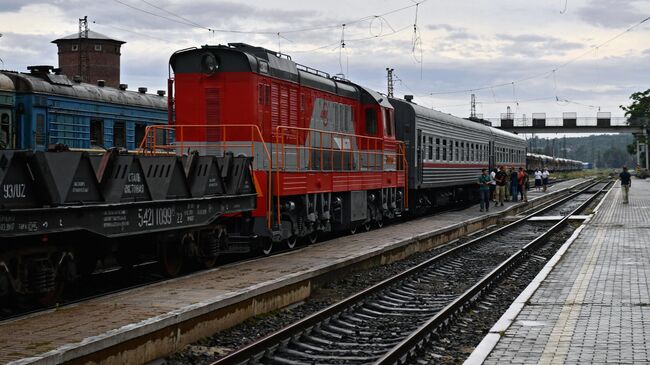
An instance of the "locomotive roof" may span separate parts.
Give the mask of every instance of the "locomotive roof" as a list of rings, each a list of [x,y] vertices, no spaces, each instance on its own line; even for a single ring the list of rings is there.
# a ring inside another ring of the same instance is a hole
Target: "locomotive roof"
[[[358,100],[362,97],[360,87],[348,81],[333,77],[326,73],[294,62],[289,56],[274,51],[244,43],[230,43],[226,45],[205,45],[200,48],[193,47],[175,52],[170,59],[170,64],[175,73],[200,73],[205,72],[202,68],[201,57],[208,52],[218,57],[219,66],[217,71],[246,72],[253,72],[259,74],[263,74],[323,91]]]
[[[102,102],[166,110],[167,108],[167,98],[158,95],[142,93],[134,91],[125,90],[121,90],[106,86],[102,87],[96,85],[85,83],[78,83],[70,81],[66,76],[47,73],[41,76],[29,74],[13,72],[3,72],[5,76],[9,77],[13,81],[17,92],[30,92],[69,97],[80,99]]]
[[[15,91],[15,89],[13,81],[8,77],[1,73],[0,74],[0,90],[5,91]]]
[[[400,103],[401,105],[408,106],[412,108],[416,116],[425,116],[431,119],[461,126],[468,129],[482,130],[486,133],[490,133],[496,135],[498,135],[503,138],[521,141],[524,141],[524,138],[512,133],[471,121],[446,113],[419,105],[402,99],[394,98],[390,98],[391,103]]]

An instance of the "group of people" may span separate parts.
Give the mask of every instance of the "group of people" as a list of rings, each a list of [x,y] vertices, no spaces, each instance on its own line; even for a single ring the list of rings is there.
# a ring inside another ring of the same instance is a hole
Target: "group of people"
[[[504,201],[511,200],[516,203],[518,199],[527,203],[527,192],[529,184],[529,177],[524,168],[520,166],[518,170],[514,167],[506,169],[505,165],[488,173],[488,169],[483,169],[478,181],[480,188],[480,212],[489,211],[490,200],[497,205],[504,206]],[[543,191],[547,190],[548,179],[550,175],[546,168],[542,173],[539,169],[535,171],[535,186],[537,190],[543,187]]]

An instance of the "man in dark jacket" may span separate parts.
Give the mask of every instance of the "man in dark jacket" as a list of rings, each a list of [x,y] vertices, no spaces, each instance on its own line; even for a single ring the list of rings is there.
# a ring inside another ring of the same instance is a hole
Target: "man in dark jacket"
[[[513,202],[517,202],[518,198],[518,185],[519,187],[518,180],[518,173],[515,167],[513,167],[511,172],[510,175],[510,188],[512,200]]]
[[[629,189],[631,186],[631,176],[626,165],[623,168],[623,172],[619,173],[619,177],[621,181],[621,185],[623,196],[623,204],[629,204]]]
[[[505,205],[503,204],[505,197],[505,192],[507,176],[506,171],[504,166],[501,166],[499,171],[495,174],[497,200],[496,204]]]

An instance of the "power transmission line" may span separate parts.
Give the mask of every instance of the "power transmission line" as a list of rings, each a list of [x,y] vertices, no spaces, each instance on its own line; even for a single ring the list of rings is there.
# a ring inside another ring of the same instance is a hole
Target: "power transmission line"
[[[617,39],[641,25],[649,20],[650,20],[650,17],[647,17],[629,27],[620,33],[595,46],[575,57],[555,67],[554,69],[513,81],[478,87],[465,89],[430,93],[429,95],[439,95],[463,93],[467,93],[512,85],[543,77],[550,75],[580,59],[586,55],[591,53],[594,49],[600,49],[605,45]]]

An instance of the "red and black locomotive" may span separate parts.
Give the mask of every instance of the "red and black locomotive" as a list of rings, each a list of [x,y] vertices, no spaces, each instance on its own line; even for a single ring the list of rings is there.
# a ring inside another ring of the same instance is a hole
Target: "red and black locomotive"
[[[288,56],[245,44],[231,44],[227,46],[208,46],[176,52],[169,62],[174,71],[173,130],[176,148],[210,154],[228,150],[235,154],[254,155],[254,175],[258,193],[258,205],[251,217],[252,235],[264,238],[265,250],[270,250],[273,242],[285,241],[291,247],[302,237],[314,242],[320,232],[348,229],[354,232],[360,227],[381,226],[385,220],[402,214],[407,207],[407,174],[404,144],[396,139],[394,110],[387,97],[349,82],[295,63]]]

